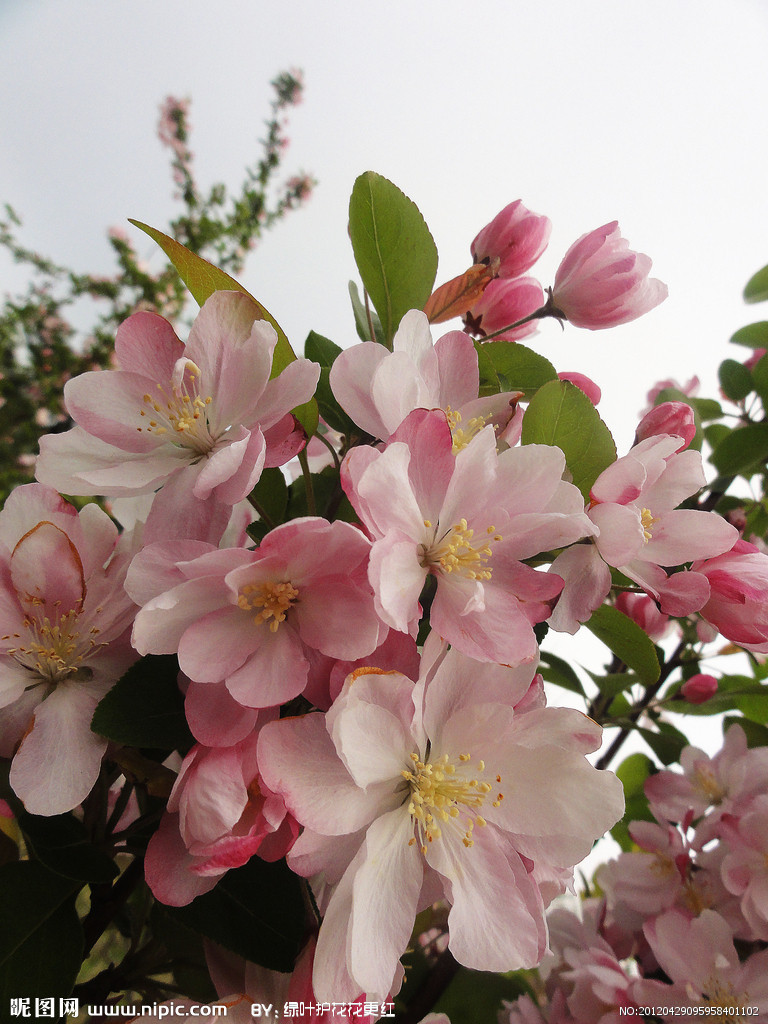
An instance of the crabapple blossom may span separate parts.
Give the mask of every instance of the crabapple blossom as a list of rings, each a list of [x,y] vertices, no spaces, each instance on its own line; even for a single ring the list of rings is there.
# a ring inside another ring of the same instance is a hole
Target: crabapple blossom
[[[481,339],[487,335],[491,335],[507,326],[524,319],[544,305],[544,293],[541,285],[535,278],[525,276],[512,279],[496,279],[490,282],[478,300],[464,316],[465,330]],[[498,335],[498,340],[516,341],[535,332],[537,328],[536,320],[532,319]]]
[[[223,683],[236,702],[247,708],[264,708],[279,705],[303,692],[310,671],[309,651],[351,661],[373,651],[386,635],[386,628],[377,617],[366,574],[371,543],[360,530],[347,523],[307,517],[286,522],[268,533],[255,551],[238,549],[208,550],[170,566],[177,548],[153,545],[138,556],[128,580],[129,589],[143,605],[134,626],[133,643],[140,653],[178,653],[181,669],[194,682],[206,684]],[[161,592],[163,577],[170,585]]]
[[[663,613],[682,616],[702,608],[709,595],[709,584],[702,572],[682,572],[668,576],[664,568],[727,551],[738,537],[737,531],[716,513],[676,508],[679,503],[700,489],[705,482],[700,453],[691,450],[679,451],[680,437],[659,434],[642,441],[600,474],[590,492],[591,500],[587,513],[598,532],[592,545],[566,551],[554,560],[552,570],[565,578],[564,593],[550,621],[553,628],[572,633],[602,604],[612,584],[608,566],[616,567],[658,602]]]
[[[0,643],[0,755],[11,758],[10,783],[30,813],[50,815],[66,812],[83,801],[96,781],[107,741],[89,729],[96,704],[137,657],[128,642],[136,607],[122,588],[132,553],[130,537],[121,538],[108,516],[94,504],[88,504],[79,513],[50,488],[35,483],[16,488],[0,514],[0,598],[3,619]]]
[[[728,848],[721,865],[722,880],[728,891],[739,897],[741,912],[753,931],[753,936],[768,942],[768,816],[768,795],[759,792],[743,813],[737,815],[724,815],[721,822],[721,835]]]
[[[731,549],[717,556],[694,564],[693,569],[707,579],[710,589],[709,598],[701,610],[701,616],[728,639],[749,650],[763,654],[768,653],[768,556],[747,541],[738,539]]]
[[[485,427],[456,455],[450,428],[443,412],[416,410],[405,420],[383,452],[358,446],[349,453],[342,466],[342,484],[360,519],[373,537],[369,574],[379,615],[391,628],[414,634],[420,615],[419,596],[428,577],[433,576],[437,585],[430,613],[431,626],[462,652],[479,660],[516,664],[536,657],[537,645],[531,624],[546,619],[561,588],[561,578],[532,569],[521,561],[543,551],[569,544],[595,531],[583,511],[581,492],[562,479],[566,461],[560,449],[543,445],[525,445],[497,454],[494,430]]]
[[[684,450],[692,441],[696,432],[695,420],[692,408],[686,403],[669,401],[654,407],[643,416],[637,428],[635,436],[635,444],[650,437],[664,434],[678,436],[682,441],[678,451]]]
[[[479,384],[478,357],[471,339],[462,331],[448,332],[433,345],[427,316],[419,310],[411,310],[404,315],[394,337],[392,353],[376,342],[363,342],[341,352],[330,370],[330,385],[339,403],[355,423],[374,438],[388,439],[412,410],[419,408],[443,408],[451,423],[456,447],[463,447],[486,423],[493,423],[501,439],[514,444],[519,437],[519,416],[515,419],[517,392],[478,398]]]
[[[268,789],[259,776],[256,753],[258,737],[258,727],[244,739],[231,747],[208,748],[198,744],[185,757],[168,801],[167,811],[148,845],[145,863],[146,879],[156,898],[171,906],[186,905],[199,895],[212,889],[226,870],[244,865],[255,853],[270,862],[282,858],[295,840],[299,830],[295,820],[287,814],[283,800]]]
[[[496,258],[500,259],[499,278],[516,278],[525,273],[538,259],[546,248],[551,230],[551,221],[545,216],[536,214],[526,208],[519,199],[505,207],[480,231],[471,244],[471,252],[474,263],[490,262]]]
[[[162,503],[180,512],[192,499],[233,505],[248,495],[265,466],[283,465],[304,445],[305,438],[289,411],[312,397],[320,367],[303,358],[293,361],[273,380],[269,380],[277,334],[270,324],[258,318],[258,310],[244,292],[217,291],[203,304],[184,345],[168,322],[157,314],[144,311],[133,314],[118,329],[114,348],[120,369],[85,373],[67,382],[64,402],[76,425],[70,432],[42,437],[37,478],[69,494],[106,494],[115,496],[148,493],[163,487]]]
[[[568,250],[557,270],[551,296],[554,315],[564,318],[576,326],[596,330],[616,326],[641,317],[667,298],[667,287],[661,281],[649,278],[651,259],[629,249],[628,243],[619,232],[618,223],[614,221],[583,235]]]
[[[306,828],[287,859],[296,872],[313,877],[324,912],[315,961],[313,988],[320,999],[389,992],[418,911],[443,895],[451,905],[448,921],[450,950],[461,964],[483,970],[501,971],[539,963],[547,946],[543,906],[569,882],[572,867],[623,811],[622,786],[614,776],[594,769],[583,756],[600,745],[600,727],[575,711],[540,706],[540,689],[529,704],[532,669],[478,663],[440,642],[432,632],[426,642],[417,684],[399,673],[371,668],[354,671],[328,713],[270,722],[262,729],[258,751],[260,770],[269,787],[281,793],[288,808]]]
[[[656,644],[667,635],[672,627],[672,623],[669,616],[660,611],[654,600],[645,594],[622,591],[616,597],[615,607],[634,621]]]
[[[704,704],[716,694],[718,687],[718,681],[714,676],[703,673],[698,673],[685,680],[680,690],[680,692],[684,699],[693,704]]]

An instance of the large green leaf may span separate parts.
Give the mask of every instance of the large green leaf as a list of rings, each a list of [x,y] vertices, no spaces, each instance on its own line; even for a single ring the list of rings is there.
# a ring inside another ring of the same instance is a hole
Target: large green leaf
[[[361,175],[354,184],[349,207],[349,231],[356,263],[363,283],[379,315],[385,343],[389,348],[402,316],[410,309],[422,309],[431,295],[436,275],[438,258],[436,246],[422,215],[414,203],[389,180],[369,170]]]
[[[633,670],[644,684],[651,684],[659,680],[660,668],[654,644],[647,635],[633,620],[617,609],[609,606],[602,606],[593,613],[586,626],[603,643],[626,665]]]
[[[476,349],[488,358],[497,374],[502,390],[515,391],[524,391],[526,399],[531,399],[538,389],[547,382],[557,380],[557,373],[552,363],[544,357],[521,344],[498,341],[485,343],[475,342]]]
[[[732,359],[725,359],[720,365],[718,371],[719,380],[723,393],[734,402],[742,401],[753,389],[750,371],[744,364]]]
[[[760,466],[768,457],[768,423],[757,423],[744,426],[731,431],[721,439],[714,449],[710,458],[720,474],[727,475],[741,474],[750,475],[758,470]]]
[[[212,891],[198,897],[188,906],[175,908],[167,907],[166,912],[194,930],[250,961],[273,970],[285,972],[292,970],[304,935],[304,906],[300,880],[283,861],[268,863],[254,856],[245,866],[228,872]]]
[[[188,749],[194,741],[187,725],[184,710],[184,698],[177,685],[178,663],[175,655],[148,655],[134,664],[97,705],[91,724],[92,730],[117,743],[140,748],[154,748],[162,750]]]
[[[574,483],[588,500],[590,490],[600,473],[616,460],[616,447],[609,430],[586,395],[570,382],[554,380],[542,385],[531,400],[523,419],[522,444],[538,443],[557,446],[563,451]]]
[[[765,266],[751,277],[744,289],[743,295],[746,302],[753,303],[764,301],[768,299],[768,266]]]
[[[541,661],[539,669],[545,681],[549,682],[562,687],[583,697],[585,694],[582,683],[575,671],[566,661],[546,650],[540,650]]]
[[[130,222],[150,236],[163,250],[177,271],[195,300],[201,305],[217,290],[233,290],[241,292],[249,297],[256,307],[259,319],[268,321],[276,330],[278,338],[273,357],[271,377],[277,376],[296,356],[284,332],[275,318],[238,282],[225,272],[191,251],[171,237],[156,229],[137,220],[128,218]],[[317,406],[313,399],[292,411],[310,437],[317,429]]]
[[[768,321],[761,321],[746,326],[736,331],[730,339],[730,342],[752,348],[757,348],[768,347]]]
[[[65,997],[71,992],[81,964],[83,937],[74,902],[77,892],[84,884],[51,872],[34,860],[3,865],[0,869],[0,890],[3,895],[0,905],[0,1005],[5,1013],[12,997]]]

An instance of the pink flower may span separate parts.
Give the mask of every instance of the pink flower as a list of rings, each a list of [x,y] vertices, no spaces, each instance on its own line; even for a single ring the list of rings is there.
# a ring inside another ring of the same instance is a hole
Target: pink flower
[[[465,327],[468,332],[482,339],[502,328],[524,318],[544,306],[544,294],[541,284],[532,277],[521,277],[512,279],[497,279],[490,282],[481,296],[464,318]],[[527,323],[519,326],[498,336],[496,340],[516,341],[537,331],[537,322],[532,320]]]
[[[256,551],[211,549],[171,566],[177,546],[154,545],[140,554],[132,567],[128,587],[144,605],[137,617],[133,640],[140,653],[178,653],[181,669],[195,682],[207,684],[223,682],[235,702],[248,708],[262,708],[279,705],[302,692],[308,680],[310,650],[332,657],[352,660],[376,649],[386,631],[375,612],[366,570],[371,544],[358,528],[340,521],[331,523],[319,518],[301,518],[285,524],[268,533]]]
[[[83,801],[96,781],[107,741],[90,730],[90,723],[97,703],[137,657],[129,643],[130,628],[136,608],[122,588],[131,553],[126,542],[118,542],[117,528],[96,504],[89,504],[79,513],[49,487],[33,483],[15,489],[0,516],[0,602],[2,609],[0,700],[0,756],[13,758],[9,782],[31,813],[49,815],[66,812]]]
[[[727,890],[739,898],[741,911],[752,932],[752,937],[768,942],[768,860],[765,855],[768,850],[768,795],[758,793],[743,813],[737,816],[725,815],[721,823],[721,832],[727,851],[721,863],[722,880]]]
[[[456,445],[461,448],[479,429],[491,422],[503,440],[508,436],[506,430],[515,413],[518,392],[499,394],[480,399],[478,357],[471,339],[463,331],[453,331],[443,336],[433,345],[427,316],[419,310],[411,310],[405,314],[394,337],[392,353],[376,342],[365,342],[340,352],[330,372],[330,383],[336,399],[355,423],[374,438],[388,439],[413,409],[443,408],[451,423]]]
[[[270,791],[259,777],[256,753],[258,729],[232,747],[208,748],[198,744],[185,757],[159,828],[148,845],[145,863],[146,879],[155,897],[165,904],[176,906],[186,905],[199,895],[212,889],[227,870],[244,865],[256,852],[265,860],[274,861],[283,857],[296,839],[299,826],[286,812],[283,800]]]
[[[570,247],[557,270],[552,291],[552,303],[556,314],[577,326],[595,330],[616,326],[633,320],[653,309],[667,297],[667,287],[662,282],[648,277],[652,262],[647,256],[633,252],[619,232],[618,223],[614,221],[583,236]]]
[[[43,437],[37,467],[38,479],[70,494],[136,495],[166,488],[160,499],[174,509],[211,497],[231,506],[245,497],[259,478],[264,466],[282,465],[300,449],[306,440],[288,411],[311,398],[320,371],[318,366],[302,358],[289,364],[276,379],[269,380],[277,334],[271,325],[257,318],[253,302],[240,292],[215,292],[198,313],[186,346],[177,338],[170,324],[157,314],[142,311],[131,316],[118,328],[115,349],[121,370],[84,373],[66,384],[66,408],[77,424],[70,432]]]
[[[679,691],[688,702],[696,705],[705,703],[709,700],[717,693],[718,687],[718,680],[714,677],[710,675],[702,673],[697,673],[686,680]]]
[[[739,534],[716,513],[676,508],[678,504],[701,488],[705,482],[700,453],[690,450],[678,452],[680,438],[659,434],[637,444],[631,451],[604,470],[593,485],[588,516],[599,531],[593,545],[569,549],[556,558],[551,569],[566,580],[565,590],[550,622],[553,628],[573,633],[605,599],[612,583],[608,566],[616,567],[658,601],[664,614],[686,615],[703,607],[709,595],[708,582],[700,572],[681,572],[668,577],[663,569],[727,550]]]
[[[521,201],[517,200],[508,205],[487,225],[478,233],[471,245],[471,252],[474,263],[491,262],[496,258],[500,259],[499,278],[515,278],[526,272],[538,259],[545,249],[551,232],[551,222],[546,216],[535,214],[524,207]]]
[[[433,633],[426,643],[418,684],[397,673],[361,669],[351,676],[330,711],[266,724],[259,743],[259,766],[268,785],[282,793],[289,809],[306,828],[287,859],[296,872],[314,878],[324,914],[315,960],[314,990],[320,1000],[389,992],[418,911],[444,895],[450,904],[449,947],[459,962],[479,970],[504,971],[539,963],[546,947],[543,904],[562,890],[572,867],[622,811],[622,787],[612,775],[594,770],[583,755],[600,745],[600,727],[574,711],[536,706],[516,711],[528,692],[532,670],[477,663],[439,642]]]
[[[669,616],[660,611],[653,599],[644,594],[621,592],[617,595],[615,606],[640,626],[656,644],[670,632],[671,624]]]
[[[762,654],[768,653],[768,556],[746,541],[739,539],[728,552],[695,564],[693,568],[709,580],[710,598],[701,609],[701,615],[726,638],[747,649]]]
[[[587,395],[593,405],[597,406],[601,399],[602,395],[600,387],[590,378],[583,374],[578,372],[559,372],[558,379],[571,382]]]
[[[696,429],[693,409],[684,402],[664,402],[648,411],[638,425],[635,437],[635,444],[650,437],[664,434],[679,436],[682,442],[677,451],[681,451],[688,447],[695,435]]]
[[[509,449],[497,455],[494,431],[486,427],[454,456],[452,435],[443,413],[416,410],[405,421],[383,453],[371,448],[354,447],[342,465],[342,483],[354,507],[374,540],[369,571],[379,617],[394,629],[414,633],[420,616],[419,596],[429,575],[436,579],[436,591],[430,613],[431,626],[462,652],[479,660],[516,664],[533,659],[538,652],[532,624],[548,617],[561,587],[560,578],[531,569],[521,561],[541,551],[572,543],[592,531],[578,489],[562,480],[565,464],[561,450],[539,444]]]

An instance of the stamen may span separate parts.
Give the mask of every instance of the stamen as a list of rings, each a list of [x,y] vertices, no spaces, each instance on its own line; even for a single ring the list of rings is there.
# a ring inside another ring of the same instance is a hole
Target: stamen
[[[474,580],[487,580],[491,579],[492,569],[488,563],[492,553],[490,541],[499,541],[503,538],[495,533],[495,527],[490,528],[495,535],[486,539],[474,541],[474,530],[470,528],[466,519],[464,517],[438,540],[436,535],[440,526],[435,531],[435,537],[432,543],[422,545],[421,550],[420,565],[447,573],[454,573]]]
[[[270,581],[262,584],[248,584],[240,589],[237,602],[239,607],[244,610],[258,610],[258,614],[254,616],[253,620],[256,625],[261,625],[271,619],[269,626],[270,632],[277,632],[280,625],[285,620],[287,613],[298,598],[299,592],[290,582],[275,583]]]
[[[641,509],[641,525],[643,529],[644,542],[646,543],[652,539],[652,528],[655,523],[658,522],[658,518],[653,516],[650,510],[646,508]]]
[[[452,448],[454,455],[464,449],[485,426],[488,420],[481,416],[473,417],[462,427],[462,414],[457,410],[452,410],[448,405],[445,410],[447,421],[451,430],[453,443]]]

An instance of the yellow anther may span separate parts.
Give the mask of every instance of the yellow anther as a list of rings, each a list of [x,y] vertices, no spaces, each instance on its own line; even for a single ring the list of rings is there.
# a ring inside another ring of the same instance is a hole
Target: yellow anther
[[[241,588],[237,602],[239,607],[244,610],[256,610],[257,614],[252,618],[255,624],[260,625],[269,621],[269,628],[271,632],[276,632],[298,597],[299,591],[289,582],[282,582],[276,583],[272,581],[260,584],[248,584]]]

